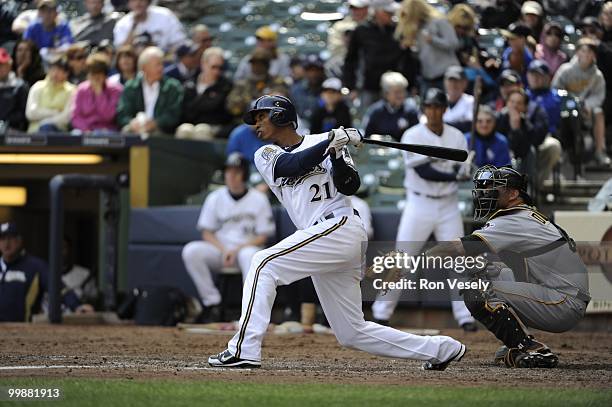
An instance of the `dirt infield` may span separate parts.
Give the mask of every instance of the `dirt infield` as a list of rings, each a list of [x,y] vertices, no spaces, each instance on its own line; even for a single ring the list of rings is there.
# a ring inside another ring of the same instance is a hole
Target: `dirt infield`
[[[357,351],[341,348],[331,335],[302,334],[268,335],[264,343],[262,368],[245,371],[227,369],[214,370],[207,367],[206,357],[223,349],[230,335],[204,335],[192,334],[173,328],[152,328],[128,326],[65,326],[6,324],[0,326],[0,377],[100,377],[133,379],[164,378],[264,382],[313,382],[418,385],[581,388],[612,388],[612,333],[568,333],[559,335],[539,334],[540,338],[551,346],[559,355],[560,363],[557,369],[538,370],[512,369],[492,366],[491,358],[499,343],[487,332],[467,334],[457,330],[449,330],[442,332],[465,342],[470,350],[463,361],[442,372],[423,372],[418,362],[381,358]]]

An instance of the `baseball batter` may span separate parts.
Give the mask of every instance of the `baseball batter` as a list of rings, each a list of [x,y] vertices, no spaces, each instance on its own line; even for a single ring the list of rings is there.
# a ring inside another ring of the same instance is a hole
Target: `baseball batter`
[[[474,190],[475,218],[488,220],[483,228],[455,242],[448,242],[432,249],[426,254],[434,256],[444,254],[477,256],[482,253],[492,253],[498,256],[504,269],[494,262],[474,278],[487,278],[491,283],[486,290],[470,289],[462,292],[466,304],[473,316],[487,327],[505,345],[496,352],[495,361],[510,367],[532,368],[537,367],[556,367],[559,358],[544,344],[536,340],[528,331],[528,327],[551,332],[564,332],[575,326],[583,316],[590,298],[588,287],[587,269],[576,251],[576,245],[564,230],[531,206],[532,200],[528,194],[526,177],[509,167],[498,168],[488,165],[479,169],[474,176]]]
[[[462,172],[455,168],[456,163],[446,160],[439,160],[418,154],[403,152],[406,167],[405,186],[407,193],[407,203],[402,214],[396,238],[400,249],[416,256],[422,249],[424,244],[432,233],[437,241],[448,241],[456,239],[464,235],[462,218],[458,206],[458,186],[457,181],[463,177]],[[443,115],[448,105],[445,93],[441,89],[431,88],[426,93],[423,104],[427,123],[416,125],[406,130],[400,142],[406,143],[432,145],[467,150],[467,144],[465,138],[461,132],[443,122]],[[386,324],[392,315],[402,293],[402,290],[391,290],[379,296],[372,306],[373,318]],[[452,308],[455,319],[466,331],[476,330],[474,319],[462,301],[452,301]]]
[[[361,243],[367,240],[366,232],[357,212],[353,208],[348,197],[356,192],[360,184],[359,176],[348,153],[347,144],[358,145],[362,142],[358,130],[340,128],[324,134],[302,137],[296,133],[296,115],[294,105],[285,97],[265,95],[258,99],[244,118],[246,123],[254,125],[259,139],[273,143],[260,148],[255,155],[255,163],[263,178],[285,208],[298,230],[277,244],[257,253],[254,257],[244,285],[242,311],[238,331],[230,341],[225,351],[209,357],[208,362],[213,367],[259,367],[261,363],[261,344],[268,325],[277,287],[310,276],[332,330],[341,345],[388,357],[425,360],[424,369],[444,370],[450,362],[460,360],[467,349],[463,344],[447,336],[417,336],[366,321],[363,316],[360,283],[362,272]]]
[[[206,199],[202,207],[197,226],[202,233],[202,240],[189,242],[183,249],[182,256],[186,268],[194,283],[204,308],[198,322],[217,322],[219,315],[218,305],[221,301],[221,296],[212,279],[211,270],[218,271],[225,267],[237,267],[241,270],[244,282],[254,254],[264,246],[268,238],[275,233],[275,225],[270,204],[265,194],[248,187],[246,183],[249,175],[249,162],[239,153],[232,153],[227,158],[224,170],[225,186],[212,192]]]

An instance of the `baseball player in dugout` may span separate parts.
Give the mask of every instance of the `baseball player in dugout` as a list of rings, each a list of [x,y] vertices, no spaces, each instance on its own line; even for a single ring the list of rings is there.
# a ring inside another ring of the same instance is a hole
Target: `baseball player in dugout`
[[[405,162],[406,172],[404,184],[407,192],[407,201],[398,228],[397,235],[398,249],[414,255],[420,252],[432,232],[437,241],[448,241],[456,239],[464,235],[463,223],[458,204],[458,181],[470,180],[469,165],[465,164],[460,165],[452,161],[436,159],[415,153],[403,153]],[[406,130],[401,139],[401,143],[423,144],[467,150],[467,143],[461,131],[443,122],[443,117],[448,105],[446,94],[441,89],[431,88],[426,92],[423,104],[423,112],[427,120],[426,124],[418,124]],[[379,296],[372,306],[373,318],[379,323],[388,324],[402,294],[402,290],[390,290]],[[475,321],[462,301],[451,301],[455,321],[466,331],[476,331]]]
[[[557,365],[558,357],[544,344],[536,340],[528,331],[528,327],[549,332],[564,332],[574,327],[583,316],[590,298],[588,287],[587,269],[577,253],[575,244],[565,231],[532,206],[532,198],[527,194],[527,178],[510,167],[496,167],[489,165],[479,168],[473,177],[474,187],[472,191],[475,209],[475,218],[487,220],[484,227],[456,241],[439,244],[427,252],[428,256],[446,255],[471,256],[486,254],[490,261],[485,268],[472,274],[471,279],[485,279],[491,282],[486,290],[468,289],[461,292],[470,313],[504,344],[495,354],[495,364],[504,364],[508,367],[533,368],[551,368]]]
[[[302,136],[296,132],[297,120],[295,109],[291,101],[285,97],[265,95],[258,99],[244,117],[245,123],[255,126],[256,135],[264,141],[272,143],[261,147],[255,154],[255,164],[267,184],[285,208],[298,231],[273,246],[255,254],[244,284],[242,310],[238,331],[229,342],[227,350],[209,357],[208,362],[212,367],[259,367],[261,363],[261,345],[269,323],[277,286],[285,285],[306,277],[311,277],[323,310],[336,337],[341,345],[386,357],[422,360],[426,370],[444,370],[451,362],[460,360],[466,352],[466,346],[449,336],[417,336],[364,320],[360,283],[362,275],[362,242],[367,241],[366,231],[357,211],[352,207],[349,197],[357,191],[360,185],[360,179],[348,151],[347,145],[360,146],[363,137],[356,129],[340,127],[327,133]]]
[[[211,271],[220,271],[225,268],[240,268],[244,281],[253,257],[257,251],[264,247],[269,237],[276,233],[271,206],[266,195],[254,189],[248,187],[247,182],[249,175],[249,161],[236,151],[228,156],[224,169],[225,186],[210,193],[204,203],[197,224],[198,229],[202,231],[202,240],[190,242],[182,249],[182,256],[186,269],[194,282],[204,309],[198,318],[199,323],[219,322],[221,295],[213,282]]]

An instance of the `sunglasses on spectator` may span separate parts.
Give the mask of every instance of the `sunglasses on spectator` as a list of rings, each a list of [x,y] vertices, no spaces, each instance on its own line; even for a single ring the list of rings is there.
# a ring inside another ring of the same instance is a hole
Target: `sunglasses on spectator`
[[[72,55],[69,59],[74,60],[81,60],[86,58],[87,56],[84,54],[80,54],[76,55]]]

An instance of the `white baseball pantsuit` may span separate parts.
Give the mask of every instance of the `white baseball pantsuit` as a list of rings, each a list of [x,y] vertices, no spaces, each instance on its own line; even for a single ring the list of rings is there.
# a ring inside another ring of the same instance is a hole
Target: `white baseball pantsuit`
[[[182,257],[187,271],[192,279],[204,306],[212,306],[221,303],[221,296],[212,279],[211,270],[216,271],[221,270],[223,263],[223,253],[211,243],[204,241],[193,241],[186,244],[182,251]],[[237,264],[242,273],[244,281],[254,255],[261,248],[254,246],[246,246],[238,251],[236,258]]]
[[[458,199],[456,194],[438,199],[429,198],[424,195],[418,195],[414,193],[409,193],[406,205],[402,214],[396,238],[397,242],[401,242],[399,248],[417,254],[421,251],[426,241],[433,232],[436,241],[450,241],[455,240],[464,235],[463,223],[458,206]],[[398,304],[402,290],[390,290],[384,295],[380,295],[372,306],[373,318],[381,320],[389,320]],[[466,307],[463,301],[451,301],[454,317],[460,326],[469,322],[474,322],[474,318]]]
[[[459,351],[461,343],[447,336],[417,336],[364,320],[360,285],[361,273],[361,242],[367,239],[363,224],[354,214],[329,219],[303,230],[299,230],[272,247],[258,252],[254,257],[243,288],[242,314],[238,331],[228,344],[229,351],[238,358],[261,361],[261,344],[269,323],[271,311],[275,300],[277,286],[289,284],[305,277],[311,276],[323,309],[333,331],[341,345],[382,356],[415,359],[437,363],[447,360]]]

